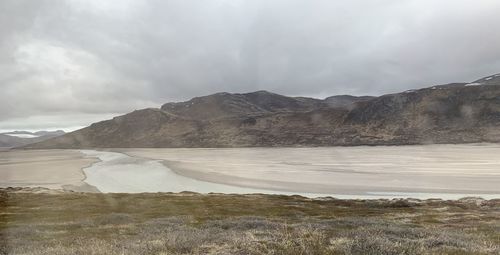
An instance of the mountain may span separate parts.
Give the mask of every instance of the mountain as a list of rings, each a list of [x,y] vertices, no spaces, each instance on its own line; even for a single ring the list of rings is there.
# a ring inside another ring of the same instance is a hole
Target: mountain
[[[298,98],[288,97],[265,91],[257,91],[257,92],[241,94],[219,93],[207,96],[199,97],[194,98],[186,102],[164,104],[161,108],[161,110],[177,115],[199,120],[203,120],[225,118],[229,117],[259,115],[280,112],[304,112],[327,106],[322,100],[310,98]]]
[[[370,100],[371,99],[375,98],[376,97],[368,96],[363,96],[359,97],[348,95],[339,95],[335,96],[327,97],[324,101],[329,107],[334,108],[341,108],[352,109],[355,107],[356,103]]]
[[[3,133],[0,133],[0,147],[5,147],[9,148],[22,146],[47,140],[56,137],[60,136],[65,134],[65,132],[61,130],[55,131],[40,131],[36,132],[20,131],[15,131]]]
[[[323,100],[303,97],[288,97],[264,91],[241,94],[221,93],[195,98],[185,102],[171,103],[164,104],[160,109],[144,109],[97,123],[83,129],[46,141],[26,146],[26,148],[72,148],[111,147],[236,147],[259,146],[315,146],[390,145],[444,143],[500,142],[500,75],[494,75],[469,83],[454,83],[374,97],[334,96]]]

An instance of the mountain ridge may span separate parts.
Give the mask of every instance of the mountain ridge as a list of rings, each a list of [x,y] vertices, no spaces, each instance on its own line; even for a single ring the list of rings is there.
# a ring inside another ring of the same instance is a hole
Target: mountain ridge
[[[492,75],[470,83],[453,83],[373,97],[368,96],[360,97],[341,95],[318,99],[303,97],[289,97],[265,91],[259,91],[247,93],[220,93],[194,98],[185,102],[167,103],[158,108],[151,108],[139,110],[108,120],[95,123],[88,127],[50,140],[26,146],[24,148],[87,148],[128,147],[211,147],[336,146],[371,145],[396,145],[436,143],[500,142],[500,85],[500,75]]]
[[[15,131],[0,133],[0,147],[6,148],[17,147],[39,142],[59,136],[66,134],[63,130],[49,131],[39,131],[35,132],[23,131],[19,131]]]

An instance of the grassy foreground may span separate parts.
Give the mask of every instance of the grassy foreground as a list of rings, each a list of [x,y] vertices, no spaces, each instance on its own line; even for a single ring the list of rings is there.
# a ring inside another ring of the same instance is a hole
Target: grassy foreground
[[[273,195],[204,195],[184,193],[178,194],[159,193],[139,194],[40,193],[11,189],[0,189],[0,254],[237,254],[500,254],[500,200],[463,199],[458,201],[426,200],[351,200],[321,199],[313,200],[296,196],[292,197]]]

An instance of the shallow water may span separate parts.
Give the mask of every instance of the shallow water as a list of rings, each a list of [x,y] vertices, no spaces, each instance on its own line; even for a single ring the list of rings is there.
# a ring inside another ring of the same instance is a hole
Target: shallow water
[[[340,194],[323,192],[319,193],[288,190],[282,190],[253,188],[241,187],[233,185],[223,184],[200,180],[180,175],[176,173],[157,160],[129,156],[123,153],[103,151],[88,150],[80,151],[90,157],[98,157],[101,161],[83,169],[86,176],[85,182],[96,187],[102,192],[134,193],[149,192],[176,192],[189,191],[201,193],[230,193],[239,194],[262,193],[267,194],[300,195],[308,197],[323,197],[330,196],[339,198],[350,199],[389,198],[404,198],[408,197],[424,199],[431,198],[456,199],[467,196],[480,196],[487,199],[500,198],[500,194],[454,193],[447,193],[403,192],[394,191],[389,192],[370,191],[351,193],[353,194],[345,193]]]
[[[201,181],[176,174],[157,160],[153,160],[134,158],[122,153],[88,150],[80,151],[88,156],[100,158],[101,162],[96,163],[89,167],[83,169],[86,176],[85,182],[96,187],[102,192],[125,193],[158,192],[176,192],[189,191],[201,193],[223,193],[246,194],[253,193],[284,194],[291,195],[296,193],[290,192],[280,192],[240,187]],[[320,194],[304,193],[305,196],[323,196]]]

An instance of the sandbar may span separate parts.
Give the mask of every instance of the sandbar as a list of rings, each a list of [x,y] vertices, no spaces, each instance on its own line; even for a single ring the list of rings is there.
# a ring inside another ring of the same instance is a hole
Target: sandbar
[[[0,152],[0,187],[42,187],[52,189],[61,189],[85,192],[99,192],[96,188],[84,182],[85,176],[82,169],[89,166],[98,161],[96,158],[87,157],[77,150],[11,150]]]

